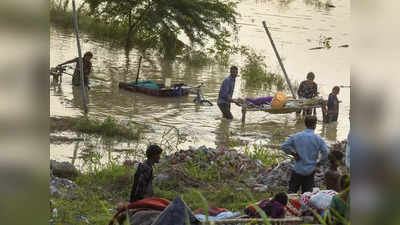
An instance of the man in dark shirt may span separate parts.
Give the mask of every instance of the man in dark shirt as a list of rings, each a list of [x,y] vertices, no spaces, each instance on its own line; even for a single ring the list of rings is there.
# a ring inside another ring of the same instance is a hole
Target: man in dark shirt
[[[150,145],[147,149],[146,154],[147,158],[144,162],[139,164],[134,176],[134,180],[131,192],[130,198],[130,202],[136,201],[153,196],[153,188],[152,183],[153,177],[153,168],[154,164],[159,162],[162,150],[159,146],[155,145]]]
[[[90,89],[89,84],[89,75],[92,69],[92,65],[91,60],[93,56],[94,55],[90,52],[86,52],[83,57],[82,61],[83,61],[84,84],[88,89]],[[75,86],[79,86],[81,81],[80,74],[80,68],[79,61],[79,57],[73,59],[60,64],[57,66],[59,67],[63,65],[69,64],[72,63],[76,63],[76,64],[72,80],[72,84]]]
[[[231,104],[232,102],[236,103],[236,100],[232,99],[234,89],[235,85],[235,80],[238,74],[238,69],[235,65],[230,68],[230,75],[224,79],[224,80],[220,88],[219,94],[217,102],[218,106],[220,109],[223,115],[223,117],[230,120],[233,119],[232,113],[230,111]]]
[[[298,90],[298,94],[299,98],[303,98],[308,99],[316,97],[318,94],[318,85],[314,82],[315,76],[316,75],[312,72],[309,72],[307,75],[307,80],[301,82]],[[305,113],[308,115],[312,113],[311,109],[309,109],[303,111],[303,115]],[[315,115],[315,111],[314,109],[314,113]]]
[[[340,88],[337,86],[335,86],[332,90],[332,91],[329,95],[327,104],[328,110],[327,115],[328,119],[328,123],[331,122],[337,121],[338,117],[339,109],[339,101],[337,97],[338,93],[339,95]]]

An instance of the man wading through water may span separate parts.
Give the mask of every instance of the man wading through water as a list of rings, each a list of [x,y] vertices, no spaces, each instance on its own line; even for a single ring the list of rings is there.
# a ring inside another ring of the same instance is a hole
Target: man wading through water
[[[139,164],[134,176],[134,180],[131,192],[130,198],[130,202],[136,201],[153,196],[153,188],[152,183],[153,177],[153,168],[154,164],[159,162],[161,153],[162,153],[162,149],[157,145],[151,145],[146,149],[146,154],[147,160]]]
[[[84,83],[84,86],[90,89],[89,84],[89,74],[91,73],[92,67],[91,59],[93,58],[93,54],[89,51],[85,53],[82,60],[83,62]],[[80,86],[81,79],[80,76],[80,72],[79,57],[73,59],[60,64],[56,67],[62,67],[60,66],[72,63],[76,63],[76,64],[72,80],[72,84],[75,86]]]
[[[233,118],[232,114],[230,110],[231,107],[231,103],[237,103],[236,100],[232,99],[234,89],[235,85],[235,80],[238,75],[238,68],[235,66],[231,66],[230,71],[230,75],[224,79],[223,83],[221,85],[217,102],[218,106],[222,113],[223,117],[227,119],[232,120]]]
[[[289,189],[288,193],[297,193],[301,186],[302,193],[307,192],[311,192],[314,185],[314,175],[317,167],[322,163],[326,163],[327,157],[328,152],[326,144],[322,138],[314,133],[316,126],[317,120],[316,116],[308,115],[305,119],[306,130],[295,134],[290,137],[286,142],[282,144],[282,148],[286,153],[295,157],[296,162],[292,171],[291,177],[289,183]],[[321,152],[321,157],[319,161],[318,160],[319,152]]]

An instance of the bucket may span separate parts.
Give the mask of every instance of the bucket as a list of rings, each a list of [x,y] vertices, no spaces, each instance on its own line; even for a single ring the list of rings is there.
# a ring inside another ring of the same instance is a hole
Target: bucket
[[[171,85],[171,78],[166,78],[165,81],[165,87],[170,87]]]

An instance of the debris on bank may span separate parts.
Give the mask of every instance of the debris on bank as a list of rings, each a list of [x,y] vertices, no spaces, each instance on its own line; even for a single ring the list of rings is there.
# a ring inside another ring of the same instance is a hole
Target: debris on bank
[[[192,147],[187,150],[183,150],[170,155],[163,158],[160,163],[161,165],[155,178],[156,182],[169,181],[179,181],[186,185],[198,187],[202,182],[189,174],[185,168],[188,164],[193,167],[197,167],[200,171],[215,171],[215,177],[219,176],[221,183],[230,179],[238,180],[237,177],[243,177],[245,183],[255,191],[261,191],[283,189],[287,188],[290,179],[291,171],[295,163],[295,159],[288,159],[271,166],[265,166],[260,160],[250,159],[247,155],[240,153],[235,150],[223,150],[202,146],[196,149]],[[324,172],[328,169],[328,165],[323,165],[315,175],[315,183],[316,187],[322,187],[324,180]],[[345,151],[346,141],[342,141],[329,146],[330,151]]]

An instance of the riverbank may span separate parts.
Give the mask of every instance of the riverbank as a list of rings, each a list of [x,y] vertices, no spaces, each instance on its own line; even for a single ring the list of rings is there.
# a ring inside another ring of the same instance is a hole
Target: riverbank
[[[201,147],[187,149],[163,156],[160,163],[156,165],[154,172],[155,177],[153,184],[155,192],[155,196],[172,200],[177,196],[181,197],[191,209],[195,210],[203,206],[203,197],[207,200],[208,204],[218,207],[222,207],[234,212],[242,212],[245,207],[255,202],[272,196],[279,191],[286,191],[290,169],[294,162],[281,153],[266,149],[258,152],[249,152],[240,153],[232,149],[216,149],[203,146]],[[51,194],[50,202],[51,206],[51,218],[52,224],[107,224],[116,211],[118,205],[125,204],[129,198],[133,175],[138,164],[136,161],[127,160],[122,163],[111,161],[105,164],[90,167],[88,171],[79,171],[71,173],[73,166],[66,163],[60,168],[52,161],[50,188]],[[52,131],[66,129],[65,123],[52,119],[51,123]],[[323,176],[316,174],[316,185],[323,189]],[[344,144],[337,143],[329,148],[342,149]],[[70,119],[68,123],[73,123],[74,119]],[[68,171],[63,174],[62,170]]]

